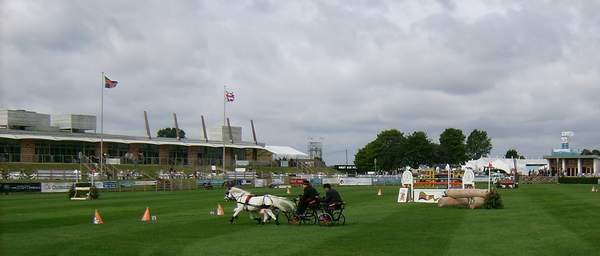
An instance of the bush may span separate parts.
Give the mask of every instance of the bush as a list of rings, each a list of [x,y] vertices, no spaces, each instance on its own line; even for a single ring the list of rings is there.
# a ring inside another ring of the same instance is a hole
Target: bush
[[[483,208],[490,209],[502,209],[503,207],[503,203],[500,195],[496,189],[493,189],[486,195]]]
[[[558,181],[560,185],[561,184],[599,184],[598,182],[598,178],[596,177],[559,177]]]

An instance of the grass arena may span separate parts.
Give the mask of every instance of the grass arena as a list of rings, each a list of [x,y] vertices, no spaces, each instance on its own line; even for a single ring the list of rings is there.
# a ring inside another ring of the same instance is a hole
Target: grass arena
[[[522,185],[517,189],[500,191],[505,208],[497,210],[450,208],[438,208],[436,204],[397,203],[398,186],[337,186],[348,207],[344,210],[346,224],[327,227],[316,225],[292,225],[283,220],[281,225],[272,224],[258,225],[243,212],[234,225],[228,222],[236,203],[224,201],[224,189],[165,192],[103,192],[98,200],[82,201],[69,201],[65,194],[13,194],[0,196],[0,248],[15,255],[401,255],[596,255],[600,249],[600,205],[599,194],[590,192],[591,185]],[[257,194],[266,193],[289,197],[285,189],[245,188]],[[156,221],[146,223],[139,221],[148,206]],[[93,225],[91,221],[96,208],[104,220],[104,225]],[[225,210],[225,216],[211,215],[219,203]],[[293,188],[291,195],[301,194],[300,188]],[[378,188],[382,188],[383,196],[377,196]]]

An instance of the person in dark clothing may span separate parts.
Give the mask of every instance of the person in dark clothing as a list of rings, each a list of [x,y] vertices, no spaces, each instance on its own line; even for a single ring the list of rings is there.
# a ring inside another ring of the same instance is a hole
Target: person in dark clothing
[[[343,201],[340,195],[335,189],[331,188],[331,185],[329,184],[324,184],[324,186],[323,186],[326,193],[326,195],[323,199],[322,202],[327,205],[344,202]]]
[[[312,186],[308,180],[304,180],[303,183],[304,190],[299,202],[298,207],[296,214],[299,215],[303,215],[310,204],[318,204],[319,202],[319,194],[317,190]]]
[[[324,189],[326,193],[326,196],[322,199],[322,203],[323,207],[327,213],[332,214],[332,209],[338,209],[343,202],[343,201],[340,195],[335,189],[331,188],[331,184],[324,184]]]

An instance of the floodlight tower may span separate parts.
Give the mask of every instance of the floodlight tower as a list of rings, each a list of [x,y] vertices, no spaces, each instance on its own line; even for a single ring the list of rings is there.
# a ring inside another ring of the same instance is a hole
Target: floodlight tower
[[[323,145],[322,143],[323,139],[322,137],[309,137],[308,140],[308,150],[310,159],[313,159],[318,158],[322,160],[323,159],[322,155]]]
[[[569,138],[574,136],[574,132],[570,131],[565,131],[561,132],[561,149],[569,149]]]

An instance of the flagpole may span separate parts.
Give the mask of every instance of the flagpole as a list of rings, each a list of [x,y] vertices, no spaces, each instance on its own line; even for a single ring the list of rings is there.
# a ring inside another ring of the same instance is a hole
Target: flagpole
[[[223,125],[221,128],[221,135],[223,142],[223,152],[222,167],[223,175],[225,175],[225,159],[226,155],[225,150],[225,141],[224,137],[223,128],[225,126],[226,118],[226,98],[225,94],[227,93],[226,88],[226,86],[224,86],[223,99]]]
[[[103,171],[103,98],[105,82],[105,77],[104,72],[102,72],[101,77],[102,82],[101,83],[101,113],[100,120],[101,118],[100,127],[100,172],[102,175]],[[92,173],[91,184],[92,182],[91,186],[94,186],[94,173]]]

